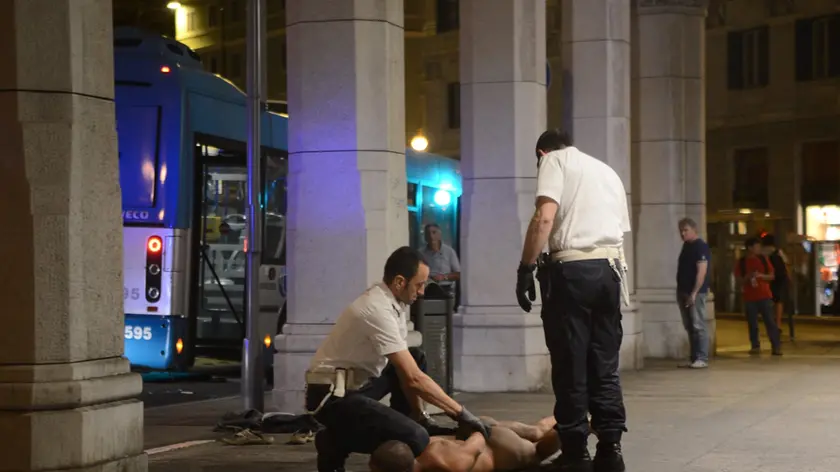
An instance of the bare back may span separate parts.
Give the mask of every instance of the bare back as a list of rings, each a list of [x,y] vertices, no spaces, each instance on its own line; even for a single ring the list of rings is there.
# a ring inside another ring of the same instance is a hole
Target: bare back
[[[418,466],[415,472],[500,472],[516,470],[538,464],[539,460],[537,456],[536,447],[533,443],[521,438],[510,429],[500,426],[495,426],[492,431],[491,436],[483,448],[468,447],[465,442],[439,437],[433,437],[430,444],[417,460]],[[467,441],[474,441],[473,436]]]
[[[417,459],[414,472],[493,472],[492,455],[486,446],[476,447],[468,447],[466,442],[442,437],[431,437],[431,442]]]
[[[524,468],[539,464],[536,448],[535,444],[518,436],[515,432],[508,428],[501,426],[497,426],[492,429],[491,436],[487,442],[488,447],[492,453],[494,470],[500,472],[515,470]]]

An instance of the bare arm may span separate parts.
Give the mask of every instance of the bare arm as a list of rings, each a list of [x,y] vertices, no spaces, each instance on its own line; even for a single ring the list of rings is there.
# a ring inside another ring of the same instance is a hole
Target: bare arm
[[[694,286],[692,290],[692,296],[696,296],[698,294],[704,283],[707,272],[708,266],[708,261],[701,261],[697,263],[697,273],[695,282]]]
[[[463,407],[444,392],[438,384],[421,370],[412,356],[406,349],[386,356],[396,369],[403,389],[407,393],[413,394],[444,411],[444,413],[453,418],[460,414]]]
[[[460,272],[453,272],[449,273],[444,276],[444,280],[452,281],[456,281],[460,280]]]
[[[736,277],[741,280],[742,284],[750,284],[751,282],[752,274],[748,273],[742,273],[740,269],[740,265],[736,265],[736,267],[734,272]]]
[[[767,281],[771,281],[775,279],[775,272],[772,264],[768,258],[767,261],[767,267],[768,271],[765,273],[761,273],[757,274],[757,278]]]
[[[450,272],[445,275],[445,280],[452,280],[456,281],[460,280],[460,274],[461,270],[460,263],[457,253],[452,249],[450,247],[451,255],[451,263]]]
[[[535,213],[529,224],[525,239],[521,261],[528,266],[535,263],[541,251],[545,246],[548,240],[558,208],[558,203],[547,197],[537,197]]]

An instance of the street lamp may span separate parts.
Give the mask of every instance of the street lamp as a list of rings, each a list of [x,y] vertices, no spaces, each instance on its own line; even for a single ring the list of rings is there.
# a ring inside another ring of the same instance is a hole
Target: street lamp
[[[429,142],[427,138],[420,133],[419,133],[411,140],[410,145],[413,150],[420,152],[425,151],[428,147]]]
[[[171,10],[177,10],[181,8],[182,7],[181,3],[180,3],[176,1],[172,1],[167,4],[167,8]]]

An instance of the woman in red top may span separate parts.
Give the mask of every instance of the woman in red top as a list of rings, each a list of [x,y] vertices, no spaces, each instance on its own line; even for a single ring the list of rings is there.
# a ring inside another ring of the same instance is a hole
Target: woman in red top
[[[774,278],[774,272],[772,264],[762,253],[761,243],[758,238],[749,238],[745,243],[746,255],[737,262],[735,269],[735,274],[742,282],[743,299],[749,328],[749,334],[751,345],[750,354],[758,354],[760,350],[760,341],[758,331],[758,313],[762,316],[766,330],[772,346],[772,354],[778,356],[782,355],[779,330],[773,315],[773,295],[769,284]]]

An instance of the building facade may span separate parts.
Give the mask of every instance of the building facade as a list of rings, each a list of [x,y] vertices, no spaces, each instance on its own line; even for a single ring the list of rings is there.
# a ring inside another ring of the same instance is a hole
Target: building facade
[[[718,310],[736,311],[740,309],[736,284],[728,276],[744,238],[757,231],[775,231],[788,252],[794,275],[792,297],[788,304],[797,313],[813,314],[835,309],[837,250],[835,245],[806,246],[817,250],[805,249],[798,242],[804,240],[840,240],[840,112],[840,2],[830,0],[765,1],[732,0],[711,5],[707,22],[707,114],[707,201],[710,214],[739,213],[754,218],[756,214],[771,215],[773,220],[756,225],[734,226],[724,223],[710,230],[720,264],[714,269]]]
[[[840,202],[840,44],[840,3],[830,0],[760,2],[745,0],[732,0],[721,4],[709,14],[709,28],[707,32],[708,92],[708,206],[711,211],[736,208],[756,208],[773,210],[785,217],[784,228],[787,233],[806,234],[818,239],[839,239],[838,235],[820,219]]]

